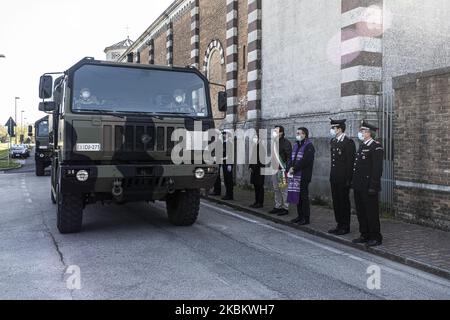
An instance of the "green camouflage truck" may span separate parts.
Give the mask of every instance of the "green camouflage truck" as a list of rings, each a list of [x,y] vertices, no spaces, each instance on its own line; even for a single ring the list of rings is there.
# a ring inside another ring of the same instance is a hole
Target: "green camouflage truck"
[[[51,197],[56,206],[58,230],[63,234],[81,232],[83,211],[87,204],[116,202],[120,204],[141,201],[165,201],[169,220],[175,226],[190,226],[197,220],[200,202],[200,188],[210,189],[214,184],[218,173],[217,165],[174,164],[171,154],[175,144],[171,138],[173,132],[178,129],[194,130],[194,123],[201,121],[203,132],[215,128],[208,81],[197,69],[99,61],[89,58],[85,58],[64,72],[57,74],[45,74],[40,78],[39,95],[42,100],[39,106],[40,110],[51,114],[51,137],[53,149],[51,180]],[[226,92],[218,92],[218,109],[226,112],[227,103]]]
[[[36,176],[44,176],[45,172],[45,168],[51,165],[51,157],[52,153],[49,142],[49,115],[35,122],[35,139],[36,143],[35,148],[35,168]]]

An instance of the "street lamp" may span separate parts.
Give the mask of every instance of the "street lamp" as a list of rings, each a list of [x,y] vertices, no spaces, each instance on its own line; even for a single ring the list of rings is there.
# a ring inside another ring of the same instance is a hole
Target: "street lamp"
[[[21,97],[15,97],[15,118],[14,120],[17,125],[17,100],[21,99],[19,98]],[[15,139],[15,144],[17,144],[17,133]]]
[[[21,110],[21,127],[20,129],[21,135],[24,134],[23,131],[23,116],[24,110]],[[23,143],[23,141],[20,142]]]

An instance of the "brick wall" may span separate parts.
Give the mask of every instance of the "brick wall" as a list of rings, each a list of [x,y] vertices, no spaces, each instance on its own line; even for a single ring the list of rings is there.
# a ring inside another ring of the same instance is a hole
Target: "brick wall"
[[[187,66],[191,64],[191,17],[190,12],[188,9],[183,15],[173,22],[173,27],[174,33],[173,37],[174,45],[174,65],[179,66]]]
[[[154,42],[155,46],[155,64],[158,65],[167,65],[167,57],[166,40],[167,42],[166,35],[166,31],[164,28],[162,32],[156,37],[155,38]]]
[[[394,78],[393,84],[395,91],[395,117],[394,130],[395,152],[395,178],[396,182],[395,195],[395,203],[396,213],[398,217],[449,230],[450,224],[450,136],[449,128],[450,124],[450,68],[441,69]]]
[[[226,12],[227,14],[226,0],[200,0],[200,60],[201,64],[204,55],[208,47],[213,40],[219,40],[224,47],[226,43]]]
[[[247,68],[248,58],[247,56],[248,48],[247,44],[248,40],[248,0],[239,0],[238,17],[238,25],[239,33],[238,31],[239,44],[238,51],[239,49],[238,60],[238,101],[239,101],[237,113],[238,115],[238,121],[245,121],[247,116],[247,91],[248,87],[247,82]]]

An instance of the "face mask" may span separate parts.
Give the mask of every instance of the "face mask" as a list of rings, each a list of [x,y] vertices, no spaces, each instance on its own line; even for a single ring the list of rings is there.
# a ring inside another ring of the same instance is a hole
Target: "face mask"
[[[278,138],[278,134],[275,130],[272,134],[273,139],[274,138]]]
[[[362,132],[358,132],[358,138],[360,141],[364,141],[365,138]]]
[[[300,135],[297,135],[296,138],[297,141],[300,142],[304,140],[306,138]]]
[[[335,132],[335,129],[330,129],[330,135],[333,139],[334,138],[337,136],[336,130]]]
[[[89,99],[90,97],[90,92],[88,91],[83,91],[81,94],[83,99]]]

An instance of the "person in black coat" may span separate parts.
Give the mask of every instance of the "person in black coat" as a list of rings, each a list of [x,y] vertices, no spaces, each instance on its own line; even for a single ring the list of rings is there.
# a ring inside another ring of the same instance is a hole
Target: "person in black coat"
[[[294,151],[292,153],[291,159],[288,164],[289,172],[290,176],[300,175],[301,171],[300,194],[297,199],[294,198],[289,190],[288,200],[291,204],[296,202],[298,217],[290,222],[302,225],[306,225],[310,224],[310,210],[309,189],[310,181],[311,183],[315,156],[315,149],[312,143],[309,139],[309,130],[303,127],[298,129],[296,138],[297,142],[297,146],[294,147]],[[298,153],[303,149],[303,156],[301,160],[298,160]]]
[[[356,148],[354,141],[346,136],[346,120],[335,120],[331,119],[331,136],[333,137],[330,143],[331,161],[330,179],[334,212],[337,227],[329,231],[330,234],[343,235],[350,233],[351,211],[350,196],[350,192]]]
[[[375,140],[378,128],[364,121],[363,120],[358,136],[361,142],[359,149],[356,155],[352,184],[354,190],[355,202],[361,236],[352,242],[360,245],[364,243],[370,247],[378,246],[382,244],[382,239],[380,221],[379,198],[379,194],[381,190],[381,179],[383,171],[383,157],[384,153],[382,145]]]
[[[263,147],[260,142],[256,135],[253,141],[252,156],[252,160],[256,160],[256,163],[250,163],[249,168],[251,171],[251,175],[250,180],[251,184],[253,184],[255,192],[255,202],[249,207],[258,209],[259,208],[263,208],[264,204],[264,189],[265,177],[261,174],[261,170],[264,166],[260,159],[260,151],[262,152]]]

